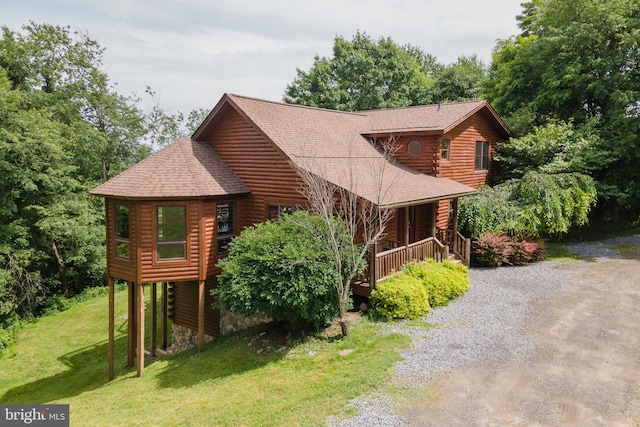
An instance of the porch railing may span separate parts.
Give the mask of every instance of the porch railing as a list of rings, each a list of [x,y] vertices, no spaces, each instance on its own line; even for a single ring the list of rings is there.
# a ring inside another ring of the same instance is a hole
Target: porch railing
[[[421,241],[413,243],[407,246],[399,247],[385,251],[376,254],[375,265],[375,278],[376,282],[396,272],[401,270],[404,265],[412,261],[418,260],[419,261],[428,258],[432,258],[437,261],[441,261],[448,258],[449,252],[448,246],[444,245],[435,238],[431,237]]]
[[[451,229],[444,229],[438,228],[436,231],[436,237],[442,242],[450,247],[451,251],[462,259],[465,265],[470,265],[471,245],[471,240],[458,232]]]

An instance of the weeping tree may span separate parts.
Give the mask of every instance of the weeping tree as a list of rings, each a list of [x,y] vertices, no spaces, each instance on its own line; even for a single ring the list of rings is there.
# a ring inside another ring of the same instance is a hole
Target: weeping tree
[[[519,237],[536,238],[543,236],[559,236],[568,232],[571,227],[585,225],[588,221],[588,213],[596,201],[597,195],[594,180],[586,174],[572,173],[548,174],[536,171],[529,171],[520,179],[514,179],[491,188],[487,187],[481,189],[478,194],[462,199],[459,209],[459,226],[473,236],[478,237],[486,233],[505,233]]]

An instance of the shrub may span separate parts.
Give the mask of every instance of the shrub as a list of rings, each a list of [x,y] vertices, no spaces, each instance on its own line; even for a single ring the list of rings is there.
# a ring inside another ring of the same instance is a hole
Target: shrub
[[[2,358],[2,355],[14,344],[15,340],[15,332],[11,329],[5,329],[0,326],[0,358]]]
[[[475,256],[475,260],[478,265],[486,267],[500,266],[504,264],[511,264],[510,258],[512,258],[514,249],[512,245],[512,241],[507,235],[499,235],[491,233],[487,233],[475,241],[473,251]]]
[[[446,305],[453,299],[461,295],[470,288],[470,284],[468,276],[468,269],[463,265],[453,263],[447,260],[439,263],[430,258],[420,262],[413,262],[406,265],[403,270],[404,273],[419,280],[425,289],[431,307]]]
[[[292,329],[310,326],[318,329],[330,323],[338,315],[338,295],[335,288],[337,281],[332,264],[331,253],[319,243],[310,230],[321,232],[324,225],[321,220],[305,211],[300,211],[274,222],[265,222],[246,229],[232,241],[228,256],[219,263],[222,271],[218,278],[219,286],[211,292],[217,298],[216,307],[249,316],[260,312],[277,321],[283,321]]]
[[[478,266],[489,267],[501,266],[505,264],[510,265],[523,265],[540,260],[542,257],[544,249],[536,243],[524,240],[520,241],[516,240],[505,235],[500,235],[489,233],[474,241],[473,245],[474,261]]]
[[[413,319],[421,316],[430,311],[430,308],[426,291],[419,280],[404,273],[397,273],[378,284],[376,289],[372,291],[370,298],[373,312],[377,316],[388,321],[396,319]]]

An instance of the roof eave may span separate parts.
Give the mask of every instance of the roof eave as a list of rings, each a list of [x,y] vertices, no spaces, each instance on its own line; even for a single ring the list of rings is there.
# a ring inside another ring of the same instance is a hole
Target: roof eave
[[[379,208],[384,209],[392,209],[424,204],[430,203],[442,200],[451,199],[467,196],[475,194],[479,190],[469,191],[465,192],[449,194],[447,195],[421,199],[411,200],[404,201],[381,205],[379,205]]]

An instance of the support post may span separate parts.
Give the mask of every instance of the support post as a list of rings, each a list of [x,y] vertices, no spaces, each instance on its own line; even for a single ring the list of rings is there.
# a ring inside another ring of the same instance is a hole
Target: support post
[[[377,281],[376,267],[377,251],[377,243],[374,243],[370,249],[369,258],[369,285],[371,290],[376,289]]]
[[[197,339],[198,351],[202,351],[204,340],[204,305],[205,283],[204,279],[199,281],[198,298],[198,324]]]
[[[144,369],[144,346],[145,314],[144,283],[136,284],[137,290],[137,375],[142,376]]]
[[[431,204],[431,213],[432,219],[431,223],[432,223],[431,237],[437,238],[436,237],[437,224],[437,220],[438,206],[439,202],[436,201]]]
[[[162,349],[166,350],[168,346],[168,336],[167,338],[168,330],[168,282],[163,282],[162,289]]]
[[[134,366],[135,349],[136,341],[136,312],[135,308],[136,304],[136,296],[135,285],[132,281],[128,281],[128,362],[127,366],[130,368]]]
[[[453,212],[453,234],[452,238],[453,250],[454,252],[459,253],[461,249],[457,246],[458,218],[458,207],[459,197],[455,197],[452,202]]]
[[[404,231],[405,251],[405,262],[408,262],[409,260],[410,226],[410,215],[409,211],[410,209],[408,206],[404,208],[404,228],[403,233]]]
[[[157,337],[157,283],[153,282],[151,285],[151,299],[150,303],[151,305],[151,332],[150,349],[150,353],[151,357],[156,357]]]
[[[115,313],[115,302],[114,279],[112,276],[108,276],[108,294],[109,302],[108,325],[109,330],[108,335],[108,379],[109,381],[113,380],[114,376],[114,360],[115,356],[114,351],[114,341],[115,321],[114,317]]]

